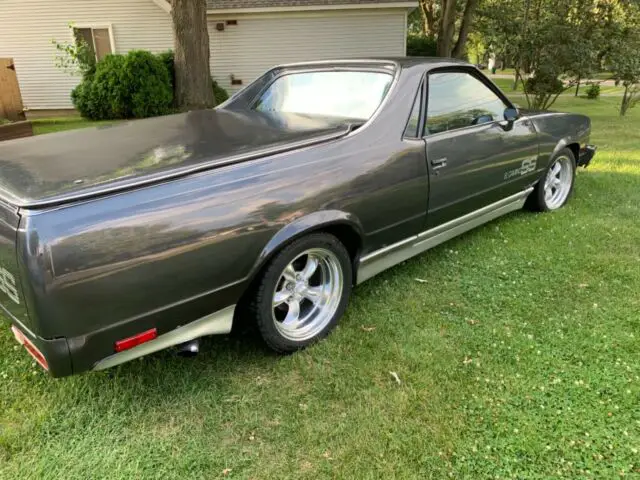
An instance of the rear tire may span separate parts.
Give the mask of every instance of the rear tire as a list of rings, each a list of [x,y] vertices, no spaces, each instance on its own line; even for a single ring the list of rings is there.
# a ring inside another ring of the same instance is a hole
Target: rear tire
[[[556,210],[564,206],[567,202],[572,194],[575,181],[576,169],[576,161],[573,153],[569,148],[564,148],[556,154],[545,171],[540,180],[536,185],[534,190],[529,197],[526,205],[529,209],[543,212]]]
[[[284,248],[272,259],[261,273],[252,294],[249,309],[266,344],[272,349],[281,353],[287,353],[299,350],[327,336],[334,328],[346,309],[352,288],[352,272],[351,259],[344,245],[335,236],[325,233],[317,233],[300,238]]]

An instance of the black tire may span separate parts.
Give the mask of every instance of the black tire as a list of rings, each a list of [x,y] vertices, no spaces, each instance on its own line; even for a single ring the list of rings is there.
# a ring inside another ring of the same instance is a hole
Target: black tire
[[[342,316],[347,306],[351,292],[353,275],[350,255],[344,246],[335,236],[325,233],[315,233],[300,238],[285,247],[273,257],[259,275],[250,294],[248,307],[249,313],[253,318],[264,341],[273,350],[280,353],[290,353],[304,348],[326,337],[335,327]],[[283,335],[276,325],[273,303],[273,297],[286,267],[302,254],[311,249],[322,249],[330,251],[335,257],[342,273],[342,285],[340,298],[336,302],[335,312],[322,329],[310,338],[302,340],[294,340]]]
[[[533,192],[529,196],[525,205],[528,209],[541,212],[546,212],[556,210],[563,207],[567,203],[573,192],[575,182],[576,170],[576,160],[572,151],[568,148],[564,148],[557,153],[550,162],[548,167],[544,172],[539,181],[536,185]],[[545,197],[545,181],[549,172],[561,158],[566,158],[570,161],[567,162],[571,170],[570,175],[570,184],[568,192],[562,201],[557,204],[549,204]]]

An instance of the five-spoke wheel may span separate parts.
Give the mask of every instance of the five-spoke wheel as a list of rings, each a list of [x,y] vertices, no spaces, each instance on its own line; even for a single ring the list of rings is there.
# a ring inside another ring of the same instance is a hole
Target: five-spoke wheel
[[[574,172],[573,160],[563,155],[557,157],[547,172],[544,182],[544,197],[546,205],[549,210],[554,210],[562,206],[565,202],[572,188]]]
[[[574,183],[576,168],[576,164],[574,156],[570,149],[566,148],[556,154],[549,166],[529,198],[528,203],[528,207],[541,211],[550,211],[559,209],[566,203],[572,192]]]
[[[317,233],[300,238],[283,249],[272,259],[258,282],[251,305],[252,314],[255,318],[260,331],[267,344],[277,351],[286,352],[297,350],[327,335],[335,325],[346,307],[351,290],[352,278],[351,259],[346,249],[338,239],[331,235],[323,233]]]
[[[282,272],[273,295],[273,320],[280,333],[285,337],[295,341],[306,340],[313,337],[326,326],[333,316],[340,302],[344,282],[343,275],[339,260],[334,253],[329,250],[321,248],[315,248],[304,251],[290,262]]]

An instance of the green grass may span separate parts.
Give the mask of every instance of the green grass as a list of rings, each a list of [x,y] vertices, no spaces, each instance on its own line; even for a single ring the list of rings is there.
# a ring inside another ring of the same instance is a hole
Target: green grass
[[[90,121],[78,116],[68,116],[66,117],[58,117],[34,119],[32,123],[35,135],[58,132],[67,130],[112,124],[116,122],[112,120],[108,121]]]
[[[351,304],[338,329],[325,341],[299,354],[281,358],[267,353],[254,337],[219,337],[206,340],[201,356],[188,361],[166,352],[104,372],[54,380],[42,373],[15,343],[7,328],[0,329],[0,478],[124,478],[222,478],[262,479],[379,478],[514,478],[521,479],[638,477],[640,468],[640,107],[619,119],[616,99],[560,98],[554,108],[590,114],[593,120],[593,141],[601,148],[591,168],[579,171],[574,197],[565,208],[552,214],[515,213],[479,228],[386,272],[355,289]],[[397,372],[400,385],[389,372]]]

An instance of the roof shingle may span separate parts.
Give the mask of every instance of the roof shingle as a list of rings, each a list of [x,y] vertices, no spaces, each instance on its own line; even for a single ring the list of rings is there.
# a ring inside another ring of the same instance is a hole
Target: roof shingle
[[[407,0],[207,0],[207,6],[208,10],[222,10],[231,9],[254,8],[285,7],[297,7],[320,6],[350,5],[387,3],[406,3]]]

